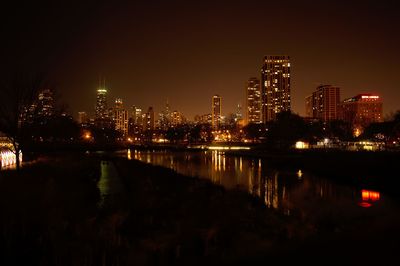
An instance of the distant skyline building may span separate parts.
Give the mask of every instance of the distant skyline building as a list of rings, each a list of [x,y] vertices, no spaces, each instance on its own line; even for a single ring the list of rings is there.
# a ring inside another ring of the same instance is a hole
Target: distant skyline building
[[[82,125],[83,124],[87,124],[89,121],[87,113],[83,111],[79,112],[78,113],[78,123]]]
[[[36,99],[34,99],[33,103],[28,106],[24,106],[23,111],[20,118],[22,122],[27,123],[31,123],[37,118],[47,118],[53,115],[54,115],[55,105],[54,99],[53,96],[53,91],[50,89],[42,89],[44,90],[40,90],[38,94]]]
[[[211,104],[212,110],[212,126],[214,129],[218,129],[221,125],[222,113],[222,98],[218,95],[214,95],[212,98],[212,106]]]
[[[54,106],[53,91],[50,89],[45,89],[41,91],[38,96],[38,115],[41,116],[52,116],[54,113]]]
[[[243,118],[242,107],[240,103],[238,103],[237,106],[235,114],[235,122],[236,124],[240,124],[243,125]]]
[[[335,120],[339,118],[340,99],[340,88],[335,86],[329,85],[319,85],[316,89],[310,96],[306,97],[306,117],[314,118],[319,119],[322,121],[326,121]]]
[[[246,100],[245,105],[246,111],[245,120],[245,124],[254,123],[260,123],[262,122],[261,117],[261,108],[262,104],[261,99],[261,95],[260,80],[254,77],[252,77],[247,81],[246,86]]]
[[[169,104],[168,99],[165,106],[165,109],[160,113],[159,114],[158,125],[160,129],[164,129],[164,130],[168,129],[172,122],[172,113],[171,113]]]
[[[185,122],[186,122],[186,118],[184,117],[182,113],[176,110],[174,110],[174,111],[170,113],[170,123],[172,126],[176,126],[181,124]]]
[[[95,117],[97,119],[107,119],[108,117],[107,98],[107,90],[104,85],[100,87],[98,87],[96,97]]]
[[[261,71],[261,86],[262,108],[262,122],[265,123],[276,119],[277,114],[283,111],[291,111],[291,93],[290,72],[291,66],[290,61],[290,57],[285,55],[269,55],[264,57],[264,62]]]
[[[129,135],[133,136],[138,137],[143,130],[142,113],[142,109],[137,107],[138,106],[133,105],[131,108],[131,112],[129,120],[129,126],[128,131]]]
[[[341,104],[340,109],[340,118],[349,123],[353,126],[354,135],[357,136],[370,124],[376,122],[383,122],[383,104],[382,100],[379,95],[368,93],[363,93],[355,96],[344,100]]]
[[[155,129],[155,122],[154,111],[153,107],[149,107],[147,112],[144,114],[143,115],[143,130],[146,131],[151,131]]]
[[[115,101],[114,113],[114,117],[115,129],[123,134],[123,136],[127,136],[128,134],[128,119],[129,119],[128,115],[128,111],[123,108],[123,102],[121,98],[117,98]]]
[[[142,122],[142,109],[134,105],[133,107],[132,105],[131,112],[131,116],[133,123],[133,124],[137,125],[140,124],[141,126]]]
[[[116,98],[115,103],[115,109],[123,109],[123,102],[121,98]]]
[[[208,113],[210,114],[196,115],[195,114],[194,121],[197,124],[212,124],[212,114]]]

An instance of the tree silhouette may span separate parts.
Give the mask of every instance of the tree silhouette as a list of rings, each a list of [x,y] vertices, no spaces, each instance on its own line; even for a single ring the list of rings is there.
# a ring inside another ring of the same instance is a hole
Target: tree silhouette
[[[284,149],[288,149],[294,145],[297,140],[305,138],[307,130],[307,126],[303,119],[298,115],[294,114],[289,111],[284,111],[277,114],[277,119],[268,125],[268,129],[267,140],[268,144],[275,148]]]
[[[2,81],[0,85],[1,92],[0,103],[0,130],[7,138],[11,143],[13,147],[12,151],[16,157],[16,165],[17,171],[20,167],[19,155],[21,152],[24,135],[26,137],[23,119],[24,114],[27,109],[32,107],[42,83],[42,78],[36,74],[35,76],[19,73],[13,75]]]

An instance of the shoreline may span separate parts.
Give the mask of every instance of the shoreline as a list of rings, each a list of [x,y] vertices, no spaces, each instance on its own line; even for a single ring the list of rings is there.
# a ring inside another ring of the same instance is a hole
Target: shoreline
[[[387,193],[396,198],[400,198],[400,194],[397,188],[400,184],[400,180],[395,177],[398,170],[398,163],[400,160],[400,152],[384,152],[386,151],[374,152],[347,151],[305,150],[299,151],[273,152],[258,150],[251,150],[247,151],[228,151],[224,153],[228,156],[242,156],[248,158],[256,158],[268,160],[270,164],[278,169],[283,169],[304,170],[335,181],[341,183],[352,186],[376,189]]]
[[[37,163],[22,169],[23,174],[18,176],[16,172],[8,171],[0,175],[1,210],[7,219],[0,221],[3,230],[0,234],[0,239],[9,243],[0,253],[4,252],[2,259],[5,263],[27,262],[40,265],[44,263],[51,264],[55,261],[63,261],[75,265],[99,265],[104,264],[137,265],[241,265],[246,262],[258,263],[267,261],[288,262],[295,256],[297,260],[320,265],[320,258],[328,257],[338,263],[342,261],[368,262],[370,258],[360,256],[360,252],[371,248],[369,244],[372,240],[400,235],[396,227],[389,227],[391,231],[378,230],[365,236],[365,231],[377,222],[366,216],[371,223],[364,222],[359,226],[360,221],[343,221],[338,218],[321,217],[316,220],[310,220],[299,213],[293,213],[288,216],[265,206],[262,200],[243,191],[224,189],[208,180],[181,175],[170,169],[100,153],[91,155],[71,153],[46,156],[38,159]],[[109,178],[119,178],[124,188],[106,199],[108,203],[101,209],[98,205],[100,198],[98,184],[102,175],[107,173],[107,164],[113,164],[118,174]],[[391,246],[391,242],[378,247],[374,257],[377,261],[381,254],[394,251],[397,247]],[[395,253],[380,260],[391,262]],[[102,174],[100,164],[106,167]],[[359,242],[360,237],[368,241]],[[22,253],[26,256],[18,257]]]

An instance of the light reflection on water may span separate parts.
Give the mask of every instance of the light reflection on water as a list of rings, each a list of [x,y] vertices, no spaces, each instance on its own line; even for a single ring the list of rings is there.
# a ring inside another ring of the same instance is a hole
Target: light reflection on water
[[[367,192],[336,184],[328,179],[313,176],[300,169],[294,171],[286,170],[276,170],[269,166],[268,161],[260,159],[230,156],[225,156],[223,151],[180,152],[160,151],[139,151],[135,150],[131,158],[149,163],[170,168],[181,174],[201,178],[209,179],[214,183],[229,189],[241,189],[262,199],[267,207],[277,209],[288,215],[294,210],[309,213],[314,211],[319,212],[321,208],[328,208],[336,211],[344,208],[346,212],[356,211],[364,206],[359,202],[366,202],[370,206],[379,206],[383,201],[380,193],[371,194],[374,200],[364,198]]]
[[[101,161],[100,166],[100,178],[97,185],[100,193],[100,200],[98,204],[100,208],[104,207],[108,201],[113,200],[114,195],[118,194],[122,191],[123,187],[121,183],[116,169],[113,163],[109,161]]]

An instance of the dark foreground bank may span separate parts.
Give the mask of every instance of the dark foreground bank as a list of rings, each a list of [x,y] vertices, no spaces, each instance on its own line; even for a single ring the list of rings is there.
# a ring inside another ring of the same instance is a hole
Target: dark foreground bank
[[[326,217],[311,221],[298,212],[287,216],[267,208],[260,200],[240,191],[227,191],[206,181],[179,175],[170,170],[120,158],[109,157],[101,154],[91,156],[77,154],[43,156],[38,158],[37,162],[22,169],[21,173],[10,171],[0,173],[0,211],[2,215],[0,222],[0,265],[7,265],[237,265],[279,262],[284,264],[294,261],[317,265],[335,263],[346,263],[391,265],[395,261],[399,233],[398,220],[375,229],[376,225],[385,221],[365,216],[366,221],[343,221],[338,217]],[[119,184],[117,189],[108,191],[106,185]],[[108,182],[100,182],[105,177]]]

